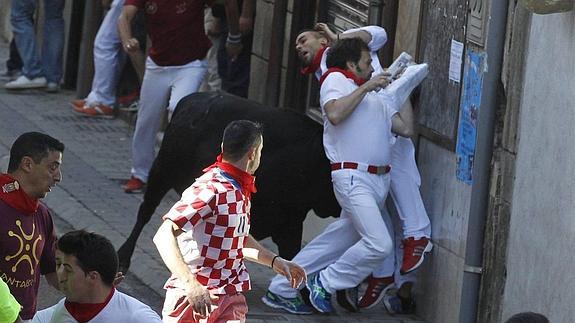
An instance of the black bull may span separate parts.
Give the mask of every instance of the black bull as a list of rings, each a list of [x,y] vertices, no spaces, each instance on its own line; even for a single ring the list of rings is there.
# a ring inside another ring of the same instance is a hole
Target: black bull
[[[167,129],[158,155],[150,171],[147,189],[139,209],[136,223],[129,237],[118,251],[121,271],[126,272],[138,238],[144,226],[150,219],[161,200],[171,188],[180,194],[202,173],[202,169],[214,162],[219,152],[224,127],[233,120],[246,119],[263,124],[264,144],[260,166],[255,175],[258,192],[253,195],[251,214],[251,233],[258,241],[270,236],[278,246],[280,255],[290,260],[301,248],[302,225],[307,213],[312,208],[319,217],[339,216],[340,208],[335,198],[331,184],[330,169],[322,144],[322,126],[302,114],[287,110],[267,107],[255,102],[218,92],[191,94],[179,102]]]

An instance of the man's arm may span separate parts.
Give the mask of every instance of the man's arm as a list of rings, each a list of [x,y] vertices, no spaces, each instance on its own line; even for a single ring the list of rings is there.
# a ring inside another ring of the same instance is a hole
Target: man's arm
[[[386,87],[389,83],[388,75],[382,74],[374,77],[356,89],[348,95],[334,100],[328,101],[324,106],[324,110],[330,123],[337,125],[347,119],[355,110],[367,93],[376,89]]]
[[[244,0],[242,6],[241,14],[239,18],[239,30],[243,36],[247,35],[251,33],[253,29],[255,10],[255,0]]]
[[[240,54],[243,48],[241,41],[241,35],[239,27],[239,10],[237,0],[225,0],[225,7],[226,17],[228,28],[228,34],[226,44],[226,50],[229,57],[233,60]]]
[[[412,105],[409,99],[407,99],[397,114],[393,114],[392,121],[392,131],[398,135],[405,137],[412,137],[415,131],[414,122],[414,118]]]
[[[160,254],[162,259],[172,274],[177,277],[180,281],[184,283],[186,293],[186,297],[195,312],[199,313],[205,317],[212,311],[210,295],[207,290],[197,281],[195,276],[186,264],[181,253],[177,243],[176,237],[182,232],[176,224],[167,218],[162,224],[153,238],[153,240]]]
[[[125,52],[129,53],[140,50],[140,46],[138,40],[133,37],[131,23],[136,14],[138,10],[137,6],[129,5],[125,5],[122,10],[122,12],[118,20],[118,29],[123,46]]]
[[[337,40],[341,39],[360,38],[369,47],[370,51],[377,51],[387,42],[387,35],[384,28],[377,26],[368,26],[347,30],[340,34],[338,34],[332,31],[326,23],[317,23],[314,28],[328,39],[330,45]]]
[[[275,272],[284,276],[288,279],[292,288],[298,288],[301,283],[305,283],[306,279],[306,275],[305,270],[298,265],[290,261],[288,261],[276,255],[261,245],[249,234],[244,244],[243,253],[245,258],[260,264],[271,267]]]

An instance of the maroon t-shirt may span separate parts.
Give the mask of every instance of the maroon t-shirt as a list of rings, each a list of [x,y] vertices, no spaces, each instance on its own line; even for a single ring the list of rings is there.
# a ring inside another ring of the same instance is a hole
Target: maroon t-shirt
[[[40,203],[36,212],[32,215],[27,215],[20,212],[7,205],[4,201],[0,200],[0,276],[8,285],[12,294],[23,307],[20,314],[23,320],[32,319],[36,311],[36,304],[40,275],[51,273],[56,271],[55,254],[55,247],[56,237],[52,218],[46,206]]]
[[[156,64],[162,66],[177,66],[184,65],[198,59],[203,59],[211,46],[211,43],[205,34],[204,27],[204,7],[211,4],[214,0],[126,0],[124,5],[132,5],[144,10],[146,17],[146,27],[152,43],[149,55]]]

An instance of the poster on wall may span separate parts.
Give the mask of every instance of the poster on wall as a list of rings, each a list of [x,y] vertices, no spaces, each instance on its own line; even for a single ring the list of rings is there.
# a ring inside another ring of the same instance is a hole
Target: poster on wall
[[[473,169],[475,154],[477,129],[477,125],[481,100],[482,85],[484,72],[485,56],[485,52],[467,48],[465,58],[465,64],[463,76],[463,86],[460,105],[458,130],[456,148],[456,163],[457,161],[456,173],[457,179],[470,185],[473,183]]]

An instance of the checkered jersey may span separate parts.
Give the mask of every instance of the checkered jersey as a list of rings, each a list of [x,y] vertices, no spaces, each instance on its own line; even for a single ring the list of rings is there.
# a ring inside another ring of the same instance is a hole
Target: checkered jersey
[[[226,173],[216,167],[208,171],[196,180],[194,184],[184,191],[181,198],[163,218],[172,220],[184,232],[177,237],[178,245],[185,261],[200,283],[208,288],[213,295],[234,294],[251,289],[249,275],[244,263],[242,250],[250,229],[250,201],[242,194],[239,184]],[[174,275],[166,283],[166,288],[184,288]]]

